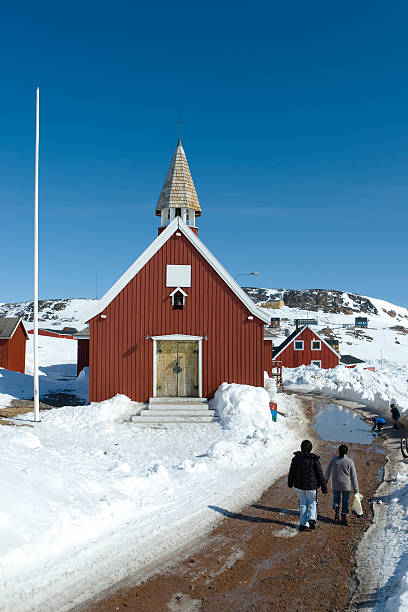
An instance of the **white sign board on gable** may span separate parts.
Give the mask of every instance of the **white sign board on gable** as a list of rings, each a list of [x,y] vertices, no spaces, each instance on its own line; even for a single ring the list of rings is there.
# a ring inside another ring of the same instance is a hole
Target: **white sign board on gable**
[[[166,265],[166,287],[191,287],[191,265]]]

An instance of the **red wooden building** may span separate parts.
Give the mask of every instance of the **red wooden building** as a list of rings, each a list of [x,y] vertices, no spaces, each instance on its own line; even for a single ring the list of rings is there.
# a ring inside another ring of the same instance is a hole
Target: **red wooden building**
[[[325,369],[332,368],[339,365],[340,355],[322,338],[314,331],[306,325],[296,329],[293,333],[289,335],[281,345],[273,349],[273,360],[281,362],[282,367],[294,368],[303,365],[309,365],[313,364]]]
[[[101,401],[121,392],[136,401],[145,402],[152,397],[211,397],[222,382],[233,382],[259,386],[263,386],[264,359],[264,326],[271,318],[258,308],[197,236],[196,218],[202,213],[183,148],[179,142],[173,157],[155,212],[161,219],[159,235],[87,315],[89,330],[90,401]]]
[[[0,320],[0,367],[11,370],[24,373],[25,371],[26,343],[28,336],[21,318],[17,317],[2,317]]]
[[[89,366],[89,327],[86,328],[76,333],[73,337],[78,341],[77,346],[77,377],[84,368]]]

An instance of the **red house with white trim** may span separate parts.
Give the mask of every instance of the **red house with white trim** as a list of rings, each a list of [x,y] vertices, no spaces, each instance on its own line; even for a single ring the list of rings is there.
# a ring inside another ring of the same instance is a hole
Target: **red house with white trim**
[[[10,370],[25,373],[26,343],[28,336],[26,330],[21,318],[17,317],[0,317],[0,367]]]
[[[273,349],[273,360],[280,362],[283,367],[294,368],[303,365],[309,365],[313,364],[325,369],[336,367],[340,361],[340,355],[320,336],[306,325],[296,329],[293,333],[289,335],[281,345]]]
[[[210,398],[223,381],[263,386],[264,366],[264,325],[271,320],[249,297],[197,236],[196,220],[202,213],[182,145],[179,140],[156,209],[156,214],[162,220],[158,236],[92,309],[85,318],[89,325],[89,401],[101,401],[121,392],[137,402],[147,402],[151,398]]]

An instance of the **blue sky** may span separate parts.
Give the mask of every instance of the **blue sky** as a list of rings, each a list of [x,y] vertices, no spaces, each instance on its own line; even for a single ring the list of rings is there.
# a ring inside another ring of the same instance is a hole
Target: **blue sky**
[[[199,236],[232,274],[260,271],[259,278],[241,277],[241,283],[266,287],[342,289],[386,299],[408,307],[407,257],[408,133],[407,35],[408,7],[405,2],[320,2],[188,3],[84,2],[42,2],[3,6],[0,28],[0,59],[2,82],[0,101],[0,196],[3,264],[0,269],[0,302],[32,298],[32,282],[35,86],[41,88],[40,185],[40,297],[90,297],[101,296],[157,235],[158,220],[153,213],[177,140],[176,119],[183,117],[182,139],[203,212]]]

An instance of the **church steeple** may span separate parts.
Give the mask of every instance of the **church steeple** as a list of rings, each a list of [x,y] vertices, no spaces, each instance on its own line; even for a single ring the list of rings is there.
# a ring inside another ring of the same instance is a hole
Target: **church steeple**
[[[173,156],[156,208],[156,215],[161,217],[161,228],[166,227],[176,216],[180,216],[186,224],[195,227],[195,219],[201,215],[201,210],[194,184],[191,175],[186,156],[179,137],[177,146]]]

